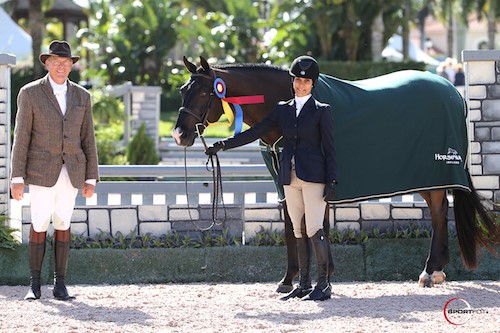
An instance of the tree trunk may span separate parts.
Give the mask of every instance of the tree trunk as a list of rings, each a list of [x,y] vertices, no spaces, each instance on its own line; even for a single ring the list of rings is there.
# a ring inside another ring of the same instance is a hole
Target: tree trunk
[[[410,0],[406,0],[404,6],[404,18],[402,26],[402,46],[403,60],[408,60],[409,58],[409,31],[410,13],[411,7]]]
[[[346,18],[343,27],[343,37],[345,41],[347,59],[350,61],[357,61],[357,53],[359,45],[359,30],[356,25],[358,18],[354,6],[353,1],[347,3],[346,12]]]
[[[496,22],[495,18],[496,6],[496,0],[489,0],[488,21],[488,49],[492,49],[491,50],[495,49],[495,44]]]
[[[418,12],[418,27],[420,35],[420,48],[427,51],[427,39],[425,29],[425,24],[427,17],[429,14],[429,5],[426,5],[423,9]]]
[[[33,69],[33,73],[34,79],[41,78],[43,71],[43,66],[39,60],[39,55],[41,52],[41,48],[43,36],[43,28],[44,28],[42,20],[42,6],[40,0],[29,0],[29,24],[30,34],[32,38]]]
[[[448,5],[447,12],[448,23],[447,24],[448,27],[447,32],[447,53],[448,57],[454,57],[453,44],[454,29],[453,18],[453,5],[451,1],[450,1]]]
[[[321,51],[321,58],[329,61],[332,48],[332,33],[328,32],[329,25],[328,22],[328,17],[322,13],[316,21],[317,32],[320,43]]]
[[[372,48],[372,61],[378,62],[382,60],[382,56],[381,54],[383,50],[384,45],[383,41],[384,31],[384,25],[382,12],[379,12],[374,19],[372,26],[371,42]]]

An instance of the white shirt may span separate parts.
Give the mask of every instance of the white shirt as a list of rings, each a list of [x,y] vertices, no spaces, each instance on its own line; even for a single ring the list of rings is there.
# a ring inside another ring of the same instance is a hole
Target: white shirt
[[[67,85],[67,81],[66,81],[62,84],[60,84],[56,83],[49,75],[49,81],[53,90],[53,92],[57,100],[63,115],[65,115],[66,111],[66,103]]]
[[[300,113],[300,112],[304,105],[311,96],[311,94],[308,95],[300,97],[295,96],[296,112],[296,116],[298,117]]]

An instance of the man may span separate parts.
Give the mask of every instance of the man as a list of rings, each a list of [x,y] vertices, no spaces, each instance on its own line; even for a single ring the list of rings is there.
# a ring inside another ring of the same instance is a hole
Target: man
[[[66,288],[65,281],[70,245],[70,224],[78,189],[82,189],[82,195],[87,198],[93,195],[96,183],[99,179],[97,153],[92,116],[91,97],[88,91],[67,79],[73,65],[79,60],[79,56],[72,56],[70,45],[65,41],[54,41],[50,44],[48,53],[40,55],[39,59],[46,66],[48,73],[45,77],[29,83],[20,89],[17,102],[18,106],[15,127],[12,154],[11,177],[11,195],[16,200],[22,200],[24,192],[24,183],[28,184],[31,203],[31,225],[28,249],[31,278],[30,288],[24,299],[33,300],[41,298],[40,275],[45,252],[46,234],[51,220],[54,228],[54,253],[55,263],[53,296],[60,300],[72,300]]]

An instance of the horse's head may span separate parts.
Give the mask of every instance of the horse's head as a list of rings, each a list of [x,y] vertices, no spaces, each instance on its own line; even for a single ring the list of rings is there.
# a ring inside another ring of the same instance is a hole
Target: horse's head
[[[183,146],[192,146],[197,135],[202,133],[208,122],[216,122],[220,116],[222,112],[210,112],[214,105],[214,90],[213,85],[215,77],[213,70],[209,65],[207,61],[202,57],[200,62],[201,66],[198,68],[184,57],[184,64],[191,74],[190,78],[181,88],[182,104],[180,108],[176,124],[173,130],[172,135],[178,145]]]

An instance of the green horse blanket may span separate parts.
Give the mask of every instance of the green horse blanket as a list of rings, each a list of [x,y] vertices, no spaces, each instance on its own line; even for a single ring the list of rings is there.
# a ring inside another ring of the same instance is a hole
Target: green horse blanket
[[[320,101],[331,104],[335,126],[335,140],[338,168],[338,182],[336,200],[332,203],[345,203],[417,192],[445,189],[455,189],[470,190],[466,169],[466,159],[468,146],[465,103],[461,95],[450,82],[435,74],[417,71],[401,71],[369,79],[357,81],[348,81],[321,74],[313,90],[314,97]],[[263,147],[264,160],[273,173],[272,158]],[[279,195],[283,198],[282,189],[278,189]]]

